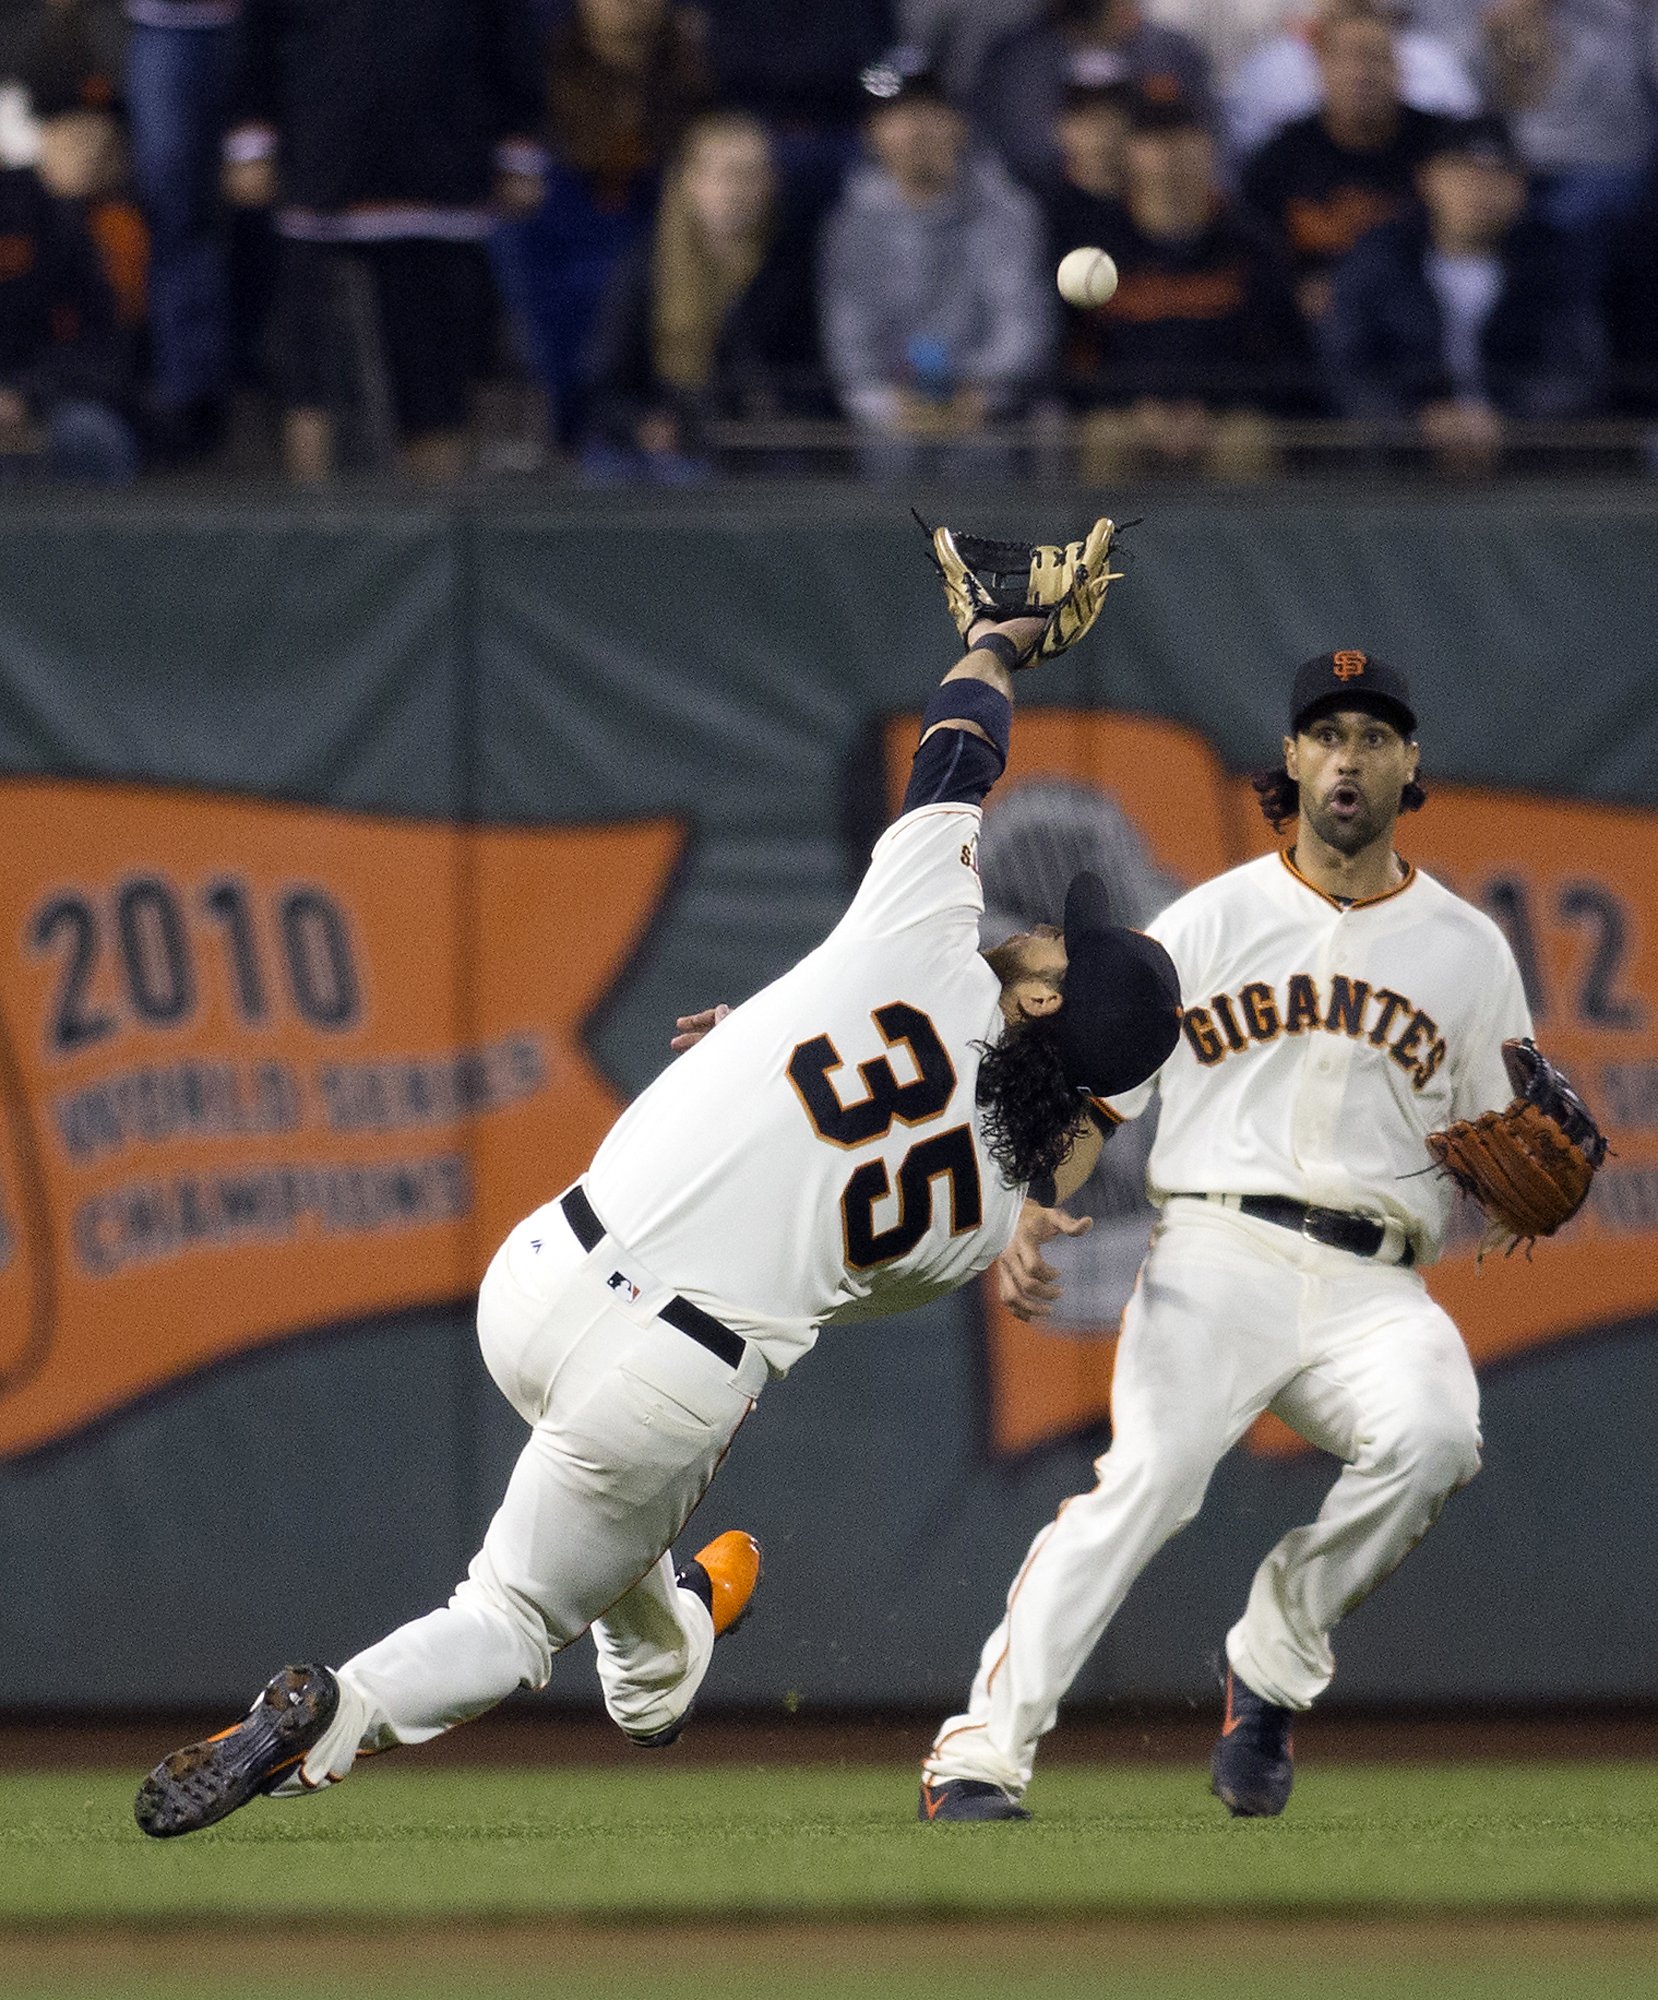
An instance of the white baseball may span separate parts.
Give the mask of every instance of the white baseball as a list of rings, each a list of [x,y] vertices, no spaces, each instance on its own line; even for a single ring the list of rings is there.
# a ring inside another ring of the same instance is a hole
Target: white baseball
[[[1110,300],[1118,287],[1118,271],[1113,259],[1102,249],[1095,247],[1079,247],[1068,252],[1058,266],[1056,277],[1059,292],[1068,303],[1081,308],[1102,306]]]

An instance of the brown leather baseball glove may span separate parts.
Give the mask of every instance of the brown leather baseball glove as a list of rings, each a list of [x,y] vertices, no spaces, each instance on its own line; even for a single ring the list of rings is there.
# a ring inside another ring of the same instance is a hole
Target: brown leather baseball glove
[[[1481,1205],[1487,1216],[1522,1242],[1553,1233],[1580,1210],[1608,1145],[1579,1094],[1528,1038],[1505,1041],[1502,1054],[1515,1097],[1507,1107],[1429,1134],[1426,1144],[1435,1162]]]
[[[979,618],[1005,620],[1024,615],[1041,616],[1047,623],[1016,664],[1024,668],[1058,656],[1083,636],[1097,619],[1110,583],[1121,578],[1108,561],[1116,528],[1111,519],[1097,519],[1084,538],[1064,545],[1033,545],[992,540],[941,527],[929,529],[918,513],[915,518],[928,536],[931,559],[942,580],[951,617],[964,639]]]

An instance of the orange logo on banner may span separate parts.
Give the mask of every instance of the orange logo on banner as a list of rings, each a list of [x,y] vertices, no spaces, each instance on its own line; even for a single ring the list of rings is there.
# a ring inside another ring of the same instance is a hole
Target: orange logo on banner
[[[467,1297],[511,1224],[579,1173],[622,1105],[583,1046],[583,1026],[624,970],[684,846],[678,823],[478,830],[134,786],[22,781],[0,784],[0,940],[0,1457],[36,1448],[199,1368],[297,1331]]]
[[[1583,1090],[1615,1148],[1586,1210],[1533,1257],[1476,1261],[1477,1217],[1460,1213],[1445,1257],[1427,1274],[1431,1292],[1456,1321],[1480,1366],[1658,1310],[1658,813],[1433,783],[1427,808],[1402,820],[1399,841],[1411,860],[1493,915],[1508,936],[1527,982],[1539,1041]],[[1014,863],[1021,819],[1030,819],[1066,864],[1160,872],[1170,894],[1274,846],[1248,781],[1231,777],[1206,743],[1185,727],[1142,717],[1034,708],[1019,717],[1008,771],[988,805],[980,851],[989,905]],[[1002,1310],[988,1281],[983,1289],[993,1449],[1015,1455],[1107,1420],[1117,1317],[1153,1215],[1124,1216],[1122,1188],[1089,1236],[1049,1252],[1076,1256],[1074,1295],[1115,1301],[1090,1323],[1026,1325]],[[916,735],[914,717],[892,721],[886,738],[889,792],[900,797]],[[1273,1455],[1307,1449],[1283,1424],[1267,1416],[1250,1433],[1251,1448]],[[1098,1247],[1115,1233],[1122,1246],[1116,1269],[1102,1271]],[[1133,1123],[1116,1133],[1101,1162],[1136,1142]],[[1017,914],[1058,916],[1053,887],[1044,884],[1051,907]]]
[[[1361,651],[1343,650],[1333,654],[1333,667],[1336,677],[1343,680],[1362,676],[1367,666],[1367,655]]]

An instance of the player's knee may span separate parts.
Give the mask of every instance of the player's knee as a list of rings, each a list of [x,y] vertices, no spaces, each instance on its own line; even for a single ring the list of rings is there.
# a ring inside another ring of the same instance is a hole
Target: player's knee
[[[1472,1481],[1480,1469],[1480,1431],[1473,1416],[1449,1407],[1424,1406],[1404,1413],[1379,1442],[1379,1458],[1392,1464],[1422,1491],[1446,1496]]]
[[[1187,1525],[1200,1510],[1216,1460],[1213,1452],[1187,1449],[1165,1440],[1156,1452],[1140,1452],[1118,1444],[1097,1462],[1098,1491],[1105,1495],[1115,1488],[1119,1496],[1130,1501],[1138,1518],[1156,1522],[1165,1538]]]
[[[502,1578],[492,1563],[476,1557],[467,1576],[457,1588],[450,1602],[454,1608],[464,1610],[490,1628],[496,1636],[504,1659],[510,1653],[513,1684],[538,1691],[550,1678],[552,1657],[568,1641],[551,1633],[545,1614],[529,1595]]]

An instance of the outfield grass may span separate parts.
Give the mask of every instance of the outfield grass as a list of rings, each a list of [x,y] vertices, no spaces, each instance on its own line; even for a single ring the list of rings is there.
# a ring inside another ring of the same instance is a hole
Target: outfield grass
[[[1658,1988],[1650,1965],[1556,1955],[1539,1967],[1519,1955],[1500,1964],[1469,1964],[1465,1953],[1447,1959],[1435,1950],[1364,1949],[1356,1943],[1333,1955],[1312,1937],[1299,1945],[1299,1963],[1275,1946],[1263,1962],[1242,1945],[1193,1958],[1175,1942],[1163,1945],[1164,1969],[1150,1968],[1145,1951],[1098,1941],[1085,1959],[1074,1951],[1061,1958],[1040,1939],[1033,1940],[1026,1963],[986,1962],[967,1944],[936,1943],[930,1967],[889,1959],[874,1936],[855,1964],[771,1963],[758,1969],[715,1964],[698,1969],[631,1957],[624,1946],[603,1961],[561,1967],[556,1952],[528,1953],[518,1974],[462,1970],[439,1974],[355,1972],[312,1980],[292,1969],[230,1981],[221,1973],[203,1981],[177,1971],[80,1983],[72,1976],[3,1987],[8,2000],[295,2000],[532,2000],[532,1996],[584,1994],[591,2000],[796,2000],[1097,2000],[1105,1993],[1113,2000],[1649,2000]]]
[[[1308,1771],[1281,1821],[1230,1821],[1197,1774],[1183,1769],[1066,1769],[1043,1774],[1030,1799],[1039,1816],[1028,1825],[919,1826],[913,1772],[876,1768],[422,1771],[412,1762],[366,1770],[334,1792],[288,1803],[260,1802],[208,1832],[157,1843],[135,1831],[129,1776],[16,1776],[0,1779],[0,1922],[55,1923],[219,1917],[707,1919],[726,1916],[891,1917],[1453,1911],[1658,1914],[1658,1765],[1346,1767]]]
[[[131,1997],[469,1994],[479,2000],[564,1989],[694,2000],[708,1994],[806,1996],[992,1994],[1192,2000],[1224,1989],[1232,2000],[1376,2000],[1394,1994],[1479,2000],[1658,1995],[1658,1764],[1312,1768],[1280,1822],[1231,1822],[1194,1769],[1057,1768],[1038,1779],[1030,1825],[917,1825],[913,1771],[870,1767],[425,1770],[413,1759],[366,1769],[337,1791],[289,1804],[260,1803],[209,1832],[159,1844],[143,1838],[130,1819],[134,1773],[0,1777],[0,1993]],[[274,1942],[268,1984],[258,1964],[195,1965],[198,1946],[262,1934]],[[494,1926],[541,1924],[533,1966],[485,1948]],[[322,1928],[340,1942],[303,1969],[285,1946]],[[102,1937],[127,1939],[120,1959],[76,1960]],[[1276,1919],[1275,1944],[1265,1952],[1242,1925]],[[674,1925],[698,1925],[702,1943],[680,1948]],[[707,1929],[735,1941],[708,1963]],[[1539,1919],[1576,1926],[1565,1943]],[[1375,1924],[1385,1952],[1352,1927]]]

